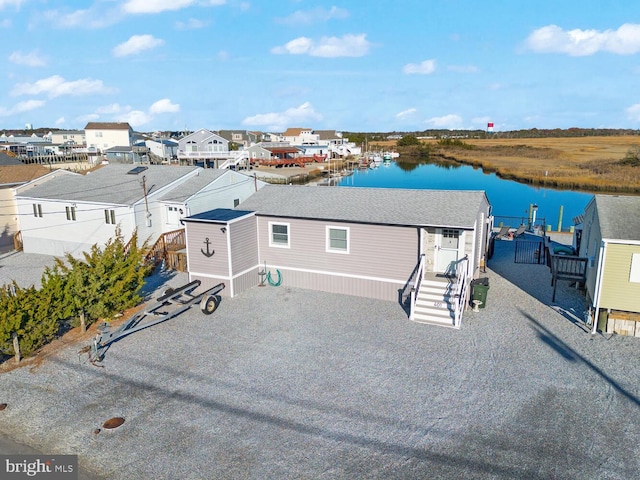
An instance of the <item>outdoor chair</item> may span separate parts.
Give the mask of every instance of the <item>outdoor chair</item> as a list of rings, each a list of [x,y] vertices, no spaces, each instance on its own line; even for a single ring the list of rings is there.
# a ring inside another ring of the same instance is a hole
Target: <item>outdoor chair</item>
[[[505,239],[509,238],[509,236],[510,226],[502,226],[500,230],[496,235],[497,238],[501,239]]]
[[[523,224],[521,224],[513,233],[513,238],[516,238],[520,236],[524,236],[525,230],[526,230],[526,226]]]

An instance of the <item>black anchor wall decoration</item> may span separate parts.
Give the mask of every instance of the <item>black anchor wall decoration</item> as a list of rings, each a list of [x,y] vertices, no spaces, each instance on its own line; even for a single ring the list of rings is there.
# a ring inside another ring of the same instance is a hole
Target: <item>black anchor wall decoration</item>
[[[216,250],[212,250],[210,251],[209,247],[211,243],[209,237],[206,237],[203,243],[205,243],[206,247],[206,253],[202,248],[201,250],[202,254],[206,256],[206,257],[210,257],[214,255],[215,251]]]

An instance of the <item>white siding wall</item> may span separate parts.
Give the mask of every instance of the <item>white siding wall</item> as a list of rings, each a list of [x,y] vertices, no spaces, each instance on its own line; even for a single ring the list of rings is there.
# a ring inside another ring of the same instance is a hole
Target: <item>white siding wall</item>
[[[75,203],[76,221],[67,220],[66,213],[66,207],[73,207],[72,202],[59,202],[38,200],[20,199],[17,204],[21,222],[20,228],[22,233],[25,252],[60,256],[70,253],[74,256],[80,257],[84,251],[88,251],[93,244],[104,245],[109,239],[114,237],[117,224],[121,224],[121,232],[126,241],[132,236],[131,221],[132,211],[127,207],[108,205],[98,206],[91,204]],[[116,225],[106,223],[104,209],[115,210]],[[33,203],[41,204],[43,216],[38,218],[33,215]]]
[[[229,171],[219,178],[205,189],[199,192],[197,196],[189,200],[187,205],[190,216],[192,215],[219,208],[234,208],[234,200],[239,198],[240,202],[245,200],[255,192],[256,182],[254,178],[249,176]],[[257,183],[258,189],[265,184],[259,180]]]

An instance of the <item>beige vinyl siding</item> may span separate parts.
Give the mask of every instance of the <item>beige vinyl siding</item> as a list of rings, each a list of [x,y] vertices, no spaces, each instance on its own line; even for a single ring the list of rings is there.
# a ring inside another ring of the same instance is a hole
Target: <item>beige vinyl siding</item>
[[[305,288],[377,298],[397,300],[397,291],[402,288],[409,278],[415,267],[418,259],[418,228],[346,223],[330,221],[295,219],[283,219],[268,217],[258,217],[260,253],[261,262],[266,262],[268,270],[278,268],[283,275],[283,284]],[[349,254],[326,252],[327,226],[349,227]],[[269,221],[289,224],[289,248],[269,247],[270,230]]]
[[[640,253],[640,246],[636,245],[613,244],[609,243],[607,246],[602,281],[602,287],[600,307],[633,312],[640,312],[640,283],[635,283],[629,282],[632,255],[635,253]]]

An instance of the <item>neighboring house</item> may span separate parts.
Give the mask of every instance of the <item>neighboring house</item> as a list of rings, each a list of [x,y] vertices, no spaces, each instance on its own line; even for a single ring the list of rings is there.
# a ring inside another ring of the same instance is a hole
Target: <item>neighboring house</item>
[[[182,219],[191,215],[205,212],[214,208],[235,208],[252,195],[267,184],[254,177],[228,170],[214,169],[201,169],[197,176],[193,177],[187,182],[179,187],[171,190],[159,197],[158,201],[164,205],[165,212],[164,220],[169,231],[182,228]]]
[[[178,158],[181,162],[185,162],[192,165],[199,164],[208,167],[218,167],[232,155],[229,150],[229,141],[221,136],[206,129],[201,129],[190,134],[179,140],[178,147]]]
[[[51,139],[51,143],[55,145],[67,145],[80,147],[86,144],[86,138],[85,131],[79,130],[62,130],[58,131],[53,131],[50,133]]]
[[[595,195],[586,207],[582,220],[582,229],[578,256],[588,258],[585,287],[593,321],[593,334],[598,330],[628,335],[640,336],[640,196],[606,195]]]
[[[230,144],[234,144],[241,148],[245,148],[249,146],[258,142],[259,135],[256,134],[256,132],[251,132],[244,130],[220,130],[218,133],[220,136],[229,141]]]
[[[137,164],[147,163],[146,155],[144,159],[137,149],[131,146],[115,146],[102,151],[104,159],[110,163]]]
[[[319,134],[314,133],[313,129],[307,128],[288,128],[281,136],[281,140],[287,142],[292,145],[300,146],[313,145],[318,145],[319,141]]]
[[[316,130],[315,132],[319,137],[318,143],[321,145],[327,147],[332,157],[342,157],[359,155],[362,153],[362,149],[353,142],[349,142],[348,138],[343,137],[343,134],[334,130]]]
[[[244,200],[263,184],[243,174],[226,170],[208,172],[198,167],[162,166],[158,165],[140,166],[121,164],[109,164],[85,175],[71,174],[59,177],[24,191],[19,190],[16,194],[23,242],[25,252],[60,256],[69,253],[79,257],[94,244],[102,245],[114,236],[118,227],[126,240],[137,230],[140,244],[146,240],[153,243],[162,234],[182,227],[179,223],[180,217],[214,208],[230,208]]]
[[[285,146],[288,144],[282,143],[279,144],[262,142],[251,146],[246,149],[247,152],[252,161],[259,160],[270,160],[272,157],[272,152],[267,147],[274,145],[280,145]]]
[[[477,277],[491,231],[490,205],[484,192],[335,187],[285,186],[267,185],[233,210],[213,210],[185,218],[189,279],[198,279],[211,286],[223,281],[227,287],[221,294],[233,296],[264,281],[268,272],[276,284],[280,278],[283,285],[401,302],[407,304],[413,287],[418,288],[416,304],[440,303],[442,308],[425,310],[411,314],[416,321],[455,326],[453,311],[456,300],[452,291],[458,279]],[[426,285],[430,281],[439,289],[435,300],[430,297]]]
[[[148,139],[144,142],[152,157],[159,158],[161,162],[170,163],[173,158],[177,160],[178,146],[178,141],[171,139]]]
[[[0,249],[5,249],[6,247],[13,246],[13,236],[18,231],[19,219],[17,205],[15,198],[15,188],[53,173],[49,169],[43,166],[35,164],[24,165],[19,160],[17,164],[6,164],[0,163]],[[15,160],[10,157],[6,157],[11,160]]]
[[[132,146],[134,143],[134,134],[130,125],[125,122],[90,122],[84,127],[86,143],[87,148],[94,148],[102,152],[112,147],[123,146]]]

